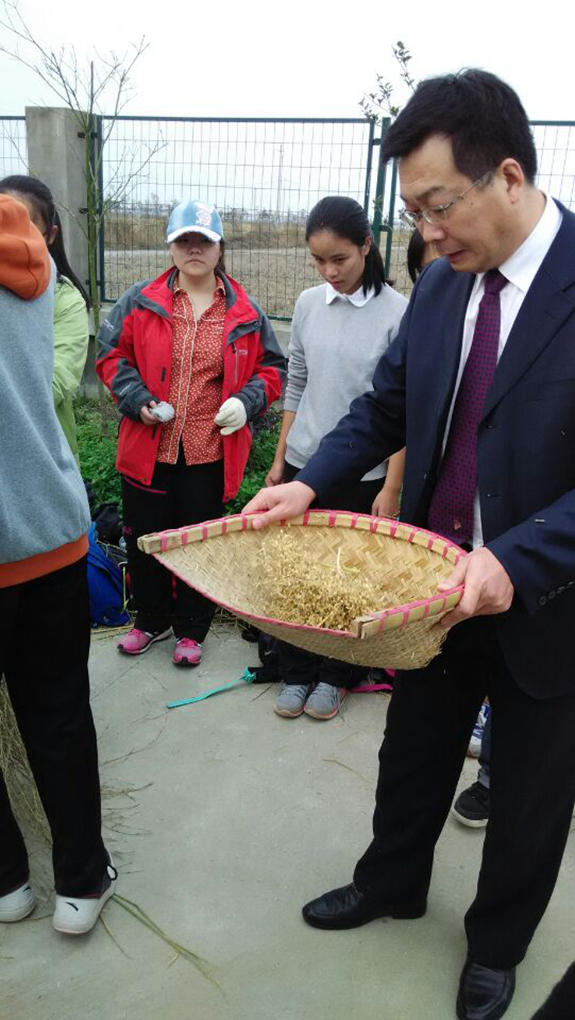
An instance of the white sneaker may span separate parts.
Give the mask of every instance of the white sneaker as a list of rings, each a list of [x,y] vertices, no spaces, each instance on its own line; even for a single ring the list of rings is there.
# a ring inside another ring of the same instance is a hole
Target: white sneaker
[[[118,873],[109,854],[109,860],[103,882],[103,891],[99,897],[80,898],[66,897],[57,894],[53,922],[54,929],[62,933],[73,935],[79,935],[89,932],[94,926],[106,902],[115,893],[115,884]]]
[[[29,915],[33,910],[35,906],[35,897],[32,888],[28,882],[10,893],[0,897],[0,922],[7,923],[19,921]]]

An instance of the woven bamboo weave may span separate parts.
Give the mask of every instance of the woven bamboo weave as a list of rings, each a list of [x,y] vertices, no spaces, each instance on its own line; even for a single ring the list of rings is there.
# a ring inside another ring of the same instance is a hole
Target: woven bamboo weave
[[[266,610],[265,590],[258,581],[264,547],[275,527],[253,530],[250,515],[242,514],[140,538],[138,547],[154,556],[182,580],[246,621],[254,623],[263,631],[318,654],[361,665],[403,669],[420,668],[438,654],[445,631],[434,626],[443,614],[456,606],[461,597],[462,587],[439,594],[437,585],[448,578],[458,560],[466,553],[442,537],[395,521],[346,512],[312,510],[286,524],[295,555],[317,564],[318,569],[333,563],[338,554],[344,567],[361,573],[362,578],[384,580],[393,596],[391,604],[379,606],[377,610],[357,619],[344,631],[299,625],[270,617]]]

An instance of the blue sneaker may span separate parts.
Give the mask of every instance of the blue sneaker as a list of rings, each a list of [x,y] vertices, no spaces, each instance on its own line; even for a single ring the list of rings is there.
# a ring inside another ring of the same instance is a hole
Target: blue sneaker
[[[289,684],[282,682],[280,686],[280,691],[274,709],[278,715],[289,718],[295,718],[299,716],[303,713],[306,700],[312,685],[310,684]]]
[[[491,709],[489,703],[484,703],[481,707],[472,735],[469,745],[467,753],[469,757],[479,758],[481,754],[483,735],[485,728]]]
[[[329,720],[338,714],[341,704],[347,693],[346,688],[336,686],[323,682],[319,682],[315,687],[313,691],[308,698],[304,708],[306,715],[318,720]]]

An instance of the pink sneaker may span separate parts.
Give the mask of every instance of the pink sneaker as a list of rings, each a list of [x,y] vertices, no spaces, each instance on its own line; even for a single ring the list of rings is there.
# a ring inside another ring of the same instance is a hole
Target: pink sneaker
[[[170,636],[172,632],[171,627],[165,630],[157,633],[146,632],[137,628],[132,628],[118,643],[117,647],[120,652],[130,655],[138,655],[144,653],[154,642],[166,639]]]
[[[183,666],[196,666],[201,662],[202,650],[202,645],[194,640],[183,637],[176,642],[173,658],[174,665]]]

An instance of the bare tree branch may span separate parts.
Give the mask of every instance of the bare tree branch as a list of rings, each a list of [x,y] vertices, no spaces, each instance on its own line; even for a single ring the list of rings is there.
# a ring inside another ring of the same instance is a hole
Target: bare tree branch
[[[385,80],[381,74],[376,74],[377,88],[374,92],[365,93],[359,105],[366,117],[375,119],[378,124],[381,120],[383,114],[395,119],[402,108],[391,101],[395,88],[393,84]],[[398,65],[400,78],[407,86],[410,91],[414,91],[417,83],[409,72],[408,65],[413,57],[401,40],[391,47],[393,56]]]
[[[100,299],[98,276],[99,240],[105,215],[112,205],[133,192],[138,179],[155,154],[166,143],[162,141],[151,147],[145,159],[136,166],[134,155],[129,159],[126,150],[119,154],[117,169],[108,184],[106,196],[102,194],[103,151],[110,139],[118,116],[135,93],[131,78],[135,65],[148,48],[144,36],[120,55],[113,51],[104,57],[96,51],[86,69],[80,67],[75,48],[62,46],[56,50],[42,43],[20,9],[18,0],[0,0],[0,25],[11,42],[0,41],[0,52],[33,72],[40,82],[73,113],[80,137],[84,140],[82,171],[86,185],[87,201],[86,215],[81,219],[74,215],[87,239],[89,287],[96,331],[99,325]],[[104,102],[112,112],[105,114],[107,125],[102,136],[100,117],[104,116]]]

